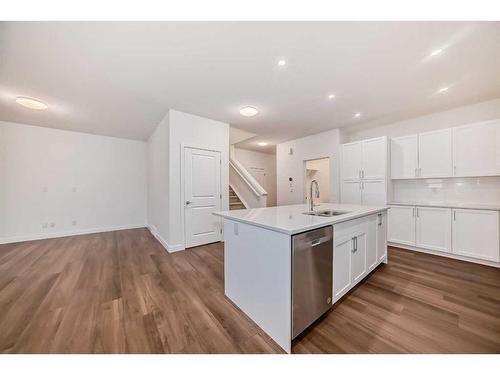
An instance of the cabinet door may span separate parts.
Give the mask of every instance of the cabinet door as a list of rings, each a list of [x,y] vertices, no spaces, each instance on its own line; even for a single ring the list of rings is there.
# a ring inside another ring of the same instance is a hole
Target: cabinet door
[[[377,215],[371,215],[368,219],[366,225],[366,238],[367,236],[366,245],[366,262],[368,270],[369,271],[373,270],[378,263],[377,250],[377,232],[378,226],[377,228],[378,219]]]
[[[362,142],[353,142],[355,143],[342,144],[342,180],[358,180],[361,178],[362,162]]]
[[[418,157],[419,164],[418,177],[447,177],[452,176],[453,165],[452,158],[452,133],[451,129],[446,129],[419,134],[418,145],[419,150]]]
[[[353,248],[353,241],[351,237],[344,237],[335,240],[333,263],[334,267],[333,281],[334,301],[337,300],[351,288],[351,252]]]
[[[377,256],[379,261],[385,260],[387,253],[387,212],[377,214],[377,227],[376,231],[377,251]]]
[[[418,164],[418,135],[412,135],[408,136],[391,138],[391,178],[395,179],[412,178],[416,177]]]
[[[451,208],[416,207],[416,246],[427,249],[446,252],[451,252]]]
[[[460,255],[492,261],[499,261],[499,211],[460,209],[453,209],[452,242],[453,253]]]
[[[361,181],[362,190],[362,205],[386,205],[387,201],[386,180],[372,180],[368,181]]]
[[[363,141],[362,145],[363,147],[362,172],[362,179],[386,179],[387,157],[387,137],[381,137]]]
[[[341,202],[347,204],[356,204],[361,205],[362,203],[361,186],[360,182],[356,181],[343,181],[342,183],[341,198]]]
[[[480,124],[475,124],[453,128],[453,154],[454,176],[477,176],[500,175],[500,120],[496,120]]]
[[[351,253],[351,267],[352,285],[353,285],[360,281],[366,273],[367,269],[366,266],[367,236],[367,232],[360,232],[356,234],[354,242],[354,247]]]
[[[388,213],[388,241],[391,242],[414,246],[415,244],[415,207],[411,206],[390,206]]]

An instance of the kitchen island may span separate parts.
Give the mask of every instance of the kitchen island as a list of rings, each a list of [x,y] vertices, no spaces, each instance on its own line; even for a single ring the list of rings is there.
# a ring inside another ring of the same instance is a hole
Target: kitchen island
[[[326,311],[346,293],[380,264],[387,261],[387,207],[380,207],[321,203],[310,213],[306,204],[217,212],[224,220],[224,267],[225,295],[287,352],[291,352],[292,339],[304,329],[296,326],[311,323],[311,310],[321,302],[319,313]],[[309,321],[300,316],[309,314]],[[325,280],[329,283],[325,289]]]

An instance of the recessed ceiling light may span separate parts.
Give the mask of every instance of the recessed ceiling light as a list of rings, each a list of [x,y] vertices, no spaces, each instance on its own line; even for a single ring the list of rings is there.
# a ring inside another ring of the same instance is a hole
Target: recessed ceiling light
[[[242,107],[239,112],[240,112],[241,115],[247,117],[252,117],[256,115],[257,115],[258,111],[257,108],[250,106],[244,106],[246,107]]]
[[[328,96],[328,100],[329,98],[330,100],[335,98],[335,94],[329,94]]]
[[[358,112],[359,113],[356,113],[355,112],[354,117],[357,118],[361,117],[362,114]]]
[[[28,108],[38,110],[44,110],[48,108],[48,105],[36,99],[27,97],[22,97],[20,96],[15,99],[16,102],[21,105]]]
[[[448,87],[443,87],[439,89],[438,92],[441,93],[445,92],[450,88]]]
[[[258,145],[264,147],[262,146],[266,146],[269,144],[266,142],[259,142]]]
[[[430,55],[431,56],[435,56],[443,52],[443,49],[437,49],[433,51],[432,51]]]
[[[278,61],[278,65],[281,66],[285,66],[286,64],[286,60],[282,59]]]

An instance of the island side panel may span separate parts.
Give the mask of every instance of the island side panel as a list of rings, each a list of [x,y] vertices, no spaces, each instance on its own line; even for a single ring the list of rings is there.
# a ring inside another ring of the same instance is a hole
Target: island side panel
[[[224,260],[225,294],[231,300],[262,329],[287,352],[291,352],[291,236],[282,233],[235,221],[224,219]]]

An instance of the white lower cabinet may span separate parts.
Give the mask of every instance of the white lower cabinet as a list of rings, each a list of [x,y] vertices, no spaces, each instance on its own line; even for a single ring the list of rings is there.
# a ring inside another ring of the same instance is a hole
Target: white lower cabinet
[[[335,302],[337,300],[351,288],[351,252],[353,248],[353,241],[351,237],[346,237],[338,238],[334,232],[335,240],[333,262],[334,262],[333,291],[334,289],[333,298]]]
[[[445,252],[451,252],[451,208],[422,207],[415,207],[416,217],[416,241],[415,246],[427,249]]]
[[[385,213],[380,216],[376,215],[361,218],[338,224],[334,226],[333,287],[333,296],[334,302],[338,300],[361,280],[382,261],[385,260],[386,249],[387,245],[385,241],[385,225],[378,225],[385,216]]]
[[[453,209],[452,247],[454,254],[497,262],[500,260],[499,247],[499,212],[486,210],[458,209]]]
[[[376,240],[377,244],[376,252],[377,256],[379,262],[386,260],[387,252],[387,212],[377,214]]]
[[[487,210],[463,209],[417,206],[390,206],[388,213],[388,242],[410,246],[418,248],[436,251],[495,262],[500,262],[500,226],[499,211]]]
[[[413,246],[415,245],[415,207],[411,206],[391,206],[388,212],[388,241],[390,242],[403,244]]]

